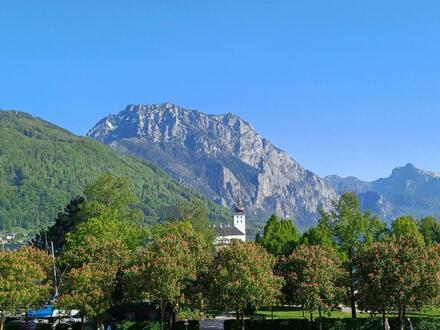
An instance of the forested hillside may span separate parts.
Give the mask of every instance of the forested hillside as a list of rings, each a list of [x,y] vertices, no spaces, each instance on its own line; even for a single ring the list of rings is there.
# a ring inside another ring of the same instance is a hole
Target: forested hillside
[[[159,169],[147,163],[119,153],[106,146],[87,138],[76,136],[52,124],[24,113],[13,111],[0,111],[0,230],[16,227],[30,228],[47,226],[72,197],[81,193],[85,185],[103,173],[108,172],[127,177],[133,182],[141,203],[140,207],[144,213],[146,222],[153,222],[168,217],[170,210],[180,200],[192,197],[199,198],[191,191],[180,185]],[[228,210],[208,202],[210,220],[224,220],[230,216]]]

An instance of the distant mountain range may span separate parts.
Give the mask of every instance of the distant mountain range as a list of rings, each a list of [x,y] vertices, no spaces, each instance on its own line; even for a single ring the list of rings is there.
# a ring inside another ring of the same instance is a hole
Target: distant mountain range
[[[349,191],[357,194],[363,208],[389,221],[402,214],[408,214],[418,217],[429,215],[440,216],[440,174],[418,169],[411,164],[394,169],[389,177],[369,182],[362,181],[354,177],[342,178],[334,175],[323,178],[305,169],[286,153],[258,134],[251,125],[234,114],[210,115],[194,110],[185,109],[170,103],[151,105],[129,105],[119,113],[102,119],[87,135],[102,144],[85,137],[79,137],[45,121],[17,111],[0,111],[0,228],[13,227],[33,228],[46,226],[73,196],[80,193],[86,184],[105,171],[127,176],[134,182],[146,220],[152,222],[165,219],[179,200],[204,197],[208,202],[210,220],[226,222],[230,219],[230,209],[238,196],[243,198],[253,235],[272,212],[293,219],[299,227],[306,228],[317,222],[320,208],[329,210],[341,194]]]
[[[164,172],[151,164],[115,151],[109,147],[85,137],[76,136],[61,128],[25,113],[14,111],[0,111],[0,230],[18,227],[33,229],[47,226],[64,207],[71,198],[82,193],[84,187],[102,173],[109,172],[130,178],[134,184],[134,188],[140,200],[139,206],[144,213],[146,222],[157,222],[170,216],[172,209],[178,202],[192,198],[201,199],[198,195],[173,180]],[[208,201],[210,220],[226,222],[231,216],[229,210]]]
[[[209,115],[198,111],[185,109],[170,103],[151,105],[130,105],[116,115],[111,115],[101,120],[88,132],[88,136],[127,154],[144,159],[162,168],[175,179],[221,205],[231,207],[238,196],[242,196],[249,217],[254,221],[263,221],[272,213],[291,218],[301,227],[308,227],[318,219],[318,208],[329,209],[338,196],[330,184],[315,174],[303,168],[285,152],[277,148],[269,141],[258,134],[249,123],[231,113],[220,115]]]
[[[365,182],[353,177],[342,178],[337,176],[328,176],[324,179],[339,193],[350,191],[357,193],[364,209],[368,209],[387,220],[391,220],[398,215],[409,214],[418,217],[429,215],[440,216],[440,174],[419,169],[410,163],[405,166],[396,168],[392,172],[388,178],[383,178],[370,182]]]
[[[318,208],[329,209],[342,192],[356,192],[364,210],[369,210],[388,221],[401,214],[410,214],[415,216],[440,215],[440,176],[432,172],[422,171],[409,164],[404,167],[394,169],[390,177],[370,182],[364,182],[354,177],[343,178],[336,176],[330,176],[323,178],[305,169],[285,152],[279,149],[255,131],[250,124],[232,113],[221,115],[209,115],[199,111],[185,109],[170,103],[149,105],[130,105],[116,115],[110,115],[102,119],[86,134],[91,138],[106,144],[119,151],[148,161],[160,167],[180,182],[219,204],[230,207],[238,196],[243,197],[247,211],[253,221],[263,221],[272,213],[291,218],[302,228],[313,225],[319,217]]]

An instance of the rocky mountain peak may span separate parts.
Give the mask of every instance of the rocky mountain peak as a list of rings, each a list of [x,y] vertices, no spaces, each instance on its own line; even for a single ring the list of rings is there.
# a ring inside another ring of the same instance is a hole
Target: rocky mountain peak
[[[440,174],[430,171],[422,170],[416,167],[411,163],[407,163],[404,167],[398,167],[394,169],[393,169],[391,177],[396,176],[404,176],[409,178],[413,178],[421,177],[425,180],[428,180],[434,178],[440,178]]]
[[[410,214],[415,216],[440,215],[439,211],[440,199],[440,174],[433,172],[419,169],[410,162],[404,166],[394,168],[390,176],[385,178],[381,178],[371,182],[364,182],[353,177],[345,178],[341,178],[337,176],[329,176],[325,178],[328,183],[332,185],[337,192],[342,193],[349,191],[356,192],[364,209],[369,210],[387,220],[392,221],[396,216],[404,214]]]
[[[273,146],[271,142],[260,136],[249,123],[232,113],[213,115],[180,107],[168,102],[154,105],[130,105],[116,115],[111,115],[103,119],[89,131],[88,136],[107,144],[121,151],[150,161],[166,170],[170,175],[220,204],[232,206],[236,197],[241,196],[248,211],[252,216],[264,218],[273,213],[292,218],[305,227],[311,224],[318,216],[318,207],[329,208],[338,195],[326,182],[313,173],[304,169],[285,152]]]

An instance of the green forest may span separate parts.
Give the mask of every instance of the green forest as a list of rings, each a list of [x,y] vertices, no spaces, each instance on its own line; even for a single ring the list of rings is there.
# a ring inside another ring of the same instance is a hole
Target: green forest
[[[0,111],[0,230],[8,230],[17,227],[33,230],[48,226],[70,200],[81,193],[86,185],[105,172],[128,178],[133,183],[135,192],[140,201],[138,207],[144,215],[144,222],[153,223],[168,218],[179,201],[202,198],[180,185],[159,169],[146,162],[119,153],[106,146],[83,137],[78,137],[59,127],[25,113],[14,111]],[[209,220],[214,221],[224,221],[230,218],[229,210],[206,201],[209,211]]]

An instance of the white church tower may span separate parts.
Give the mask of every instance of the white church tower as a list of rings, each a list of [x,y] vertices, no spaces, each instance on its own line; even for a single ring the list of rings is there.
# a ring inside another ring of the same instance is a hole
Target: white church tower
[[[244,234],[244,239],[245,241],[246,233],[246,223],[244,206],[243,206],[241,197],[238,197],[237,202],[235,207],[234,218],[234,227]]]

